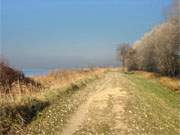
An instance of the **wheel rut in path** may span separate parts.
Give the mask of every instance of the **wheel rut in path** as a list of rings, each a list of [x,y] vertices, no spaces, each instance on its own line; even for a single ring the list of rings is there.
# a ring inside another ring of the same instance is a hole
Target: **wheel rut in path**
[[[94,83],[90,86],[87,88],[91,91],[88,96],[86,102],[79,106],[78,110],[73,114],[72,114],[64,128],[61,133],[57,133],[57,134],[66,135],[76,135],[101,134],[114,134],[116,135],[124,133],[126,126],[122,121],[124,117],[123,117],[125,101],[126,101],[127,94],[122,82],[123,82],[124,76],[123,78],[120,74],[114,73],[107,73],[104,78],[101,79]]]

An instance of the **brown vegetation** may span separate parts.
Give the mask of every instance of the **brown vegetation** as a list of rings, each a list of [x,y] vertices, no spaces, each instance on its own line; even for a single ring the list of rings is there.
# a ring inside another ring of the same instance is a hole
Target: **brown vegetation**
[[[1,60],[0,63],[0,93],[3,94],[14,94],[20,92],[22,93],[26,91],[27,90],[36,90],[41,87],[43,86],[39,83],[38,83],[31,79],[24,76],[23,72],[22,72],[11,67],[3,60]]]
[[[136,70],[151,71],[160,73],[164,75],[173,76],[178,76],[180,73],[180,25],[179,14],[178,14],[180,10],[176,8],[171,15],[166,22],[152,29],[150,32],[145,34],[140,40],[136,42],[130,47],[126,44],[122,46],[118,49],[118,52],[119,58],[122,62],[127,68],[129,70]],[[128,50],[124,48],[129,48]]]
[[[104,69],[98,69],[100,68],[93,69],[71,70],[59,70],[50,72],[47,76],[42,76],[30,78],[25,77],[25,76],[22,72],[10,67],[8,64],[3,61],[0,64],[0,102],[0,134],[6,134],[13,131],[19,130],[25,125],[31,122],[34,117],[41,111],[46,107],[50,105],[56,98],[61,92],[63,95],[64,88],[69,87],[69,89],[75,90],[85,84],[86,79],[92,78],[101,73],[104,72]],[[80,82],[79,84],[76,82]]]
[[[94,74],[97,74],[104,71],[104,69],[100,68],[83,68],[85,69],[68,70],[56,69],[58,70],[50,71],[47,75],[43,76],[39,76],[33,77],[33,79],[39,82],[44,86],[49,89],[54,89],[62,87],[70,83],[72,83],[78,80],[84,79],[85,77],[90,76]]]
[[[167,87],[176,92],[180,92],[180,78],[178,77],[173,77],[163,76],[157,73],[149,72],[139,71],[135,71],[136,74],[138,74],[142,75],[146,78],[151,79],[155,79],[159,81],[162,85]]]

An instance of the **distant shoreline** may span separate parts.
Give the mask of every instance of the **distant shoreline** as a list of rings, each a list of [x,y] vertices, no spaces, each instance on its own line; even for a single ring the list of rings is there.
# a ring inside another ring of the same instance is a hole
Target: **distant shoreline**
[[[54,70],[52,69],[22,69],[22,70],[25,75],[25,76],[30,77],[43,75],[47,75],[49,71]]]

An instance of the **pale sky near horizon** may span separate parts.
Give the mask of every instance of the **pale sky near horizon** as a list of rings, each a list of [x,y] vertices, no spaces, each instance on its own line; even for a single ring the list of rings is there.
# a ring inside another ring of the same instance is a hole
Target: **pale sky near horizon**
[[[127,42],[132,43],[139,39],[146,32],[155,26],[163,22],[165,18],[162,11],[171,3],[171,0],[1,0],[1,26],[0,30],[2,53],[8,59],[12,66],[23,68],[36,68],[81,67],[89,65],[117,65],[116,54],[116,48],[119,43]]]

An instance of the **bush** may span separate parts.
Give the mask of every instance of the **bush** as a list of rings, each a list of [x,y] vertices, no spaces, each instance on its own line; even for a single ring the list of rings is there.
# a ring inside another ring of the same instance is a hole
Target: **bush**
[[[7,94],[9,94],[12,90],[13,92],[13,87],[15,91],[21,90],[19,91],[23,92],[26,88],[26,90],[37,90],[38,88],[42,88],[42,85],[40,83],[36,82],[30,78],[25,77],[24,73],[21,71],[15,69],[9,66],[9,64],[6,64],[8,63],[2,60],[0,60],[0,92]],[[17,87],[18,85],[19,87],[19,88]]]
[[[0,85],[2,86],[5,93],[9,93],[10,90],[12,86],[13,82],[23,80],[25,79],[25,77],[23,73],[23,72],[17,70],[12,68],[6,63],[4,61],[0,61]]]

